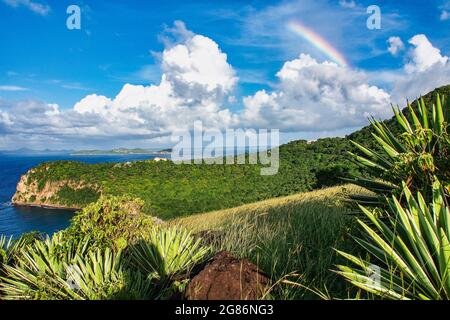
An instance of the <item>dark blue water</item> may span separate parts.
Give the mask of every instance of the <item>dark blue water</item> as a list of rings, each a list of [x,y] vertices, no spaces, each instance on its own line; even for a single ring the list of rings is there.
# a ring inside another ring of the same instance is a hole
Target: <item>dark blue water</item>
[[[106,155],[84,156],[72,156],[67,154],[49,155],[8,155],[0,154],[0,234],[17,237],[24,233],[32,231],[40,231],[51,235],[55,232],[64,229],[68,226],[73,215],[73,212],[65,210],[56,210],[40,208],[24,207],[15,207],[11,205],[10,201],[16,190],[16,185],[19,180],[21,175],[25,173],[33,167],[43,162],[58,160],[72,160],[81,161],[87,163],[114,162],[122,162],[149,159],[155,157],[151,155]]]

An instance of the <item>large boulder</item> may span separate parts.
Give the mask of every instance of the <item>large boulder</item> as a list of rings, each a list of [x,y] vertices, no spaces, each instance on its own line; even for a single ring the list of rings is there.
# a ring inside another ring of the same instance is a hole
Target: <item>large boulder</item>
[[[224,251],[217,254],[205,267],[205,268],[194,277],[189,284],[186,291],[186,298],[189,300],[255,300],[261,297],[269,283],[269,278],[253,264],[246,260],[233,258],[230,253]]]

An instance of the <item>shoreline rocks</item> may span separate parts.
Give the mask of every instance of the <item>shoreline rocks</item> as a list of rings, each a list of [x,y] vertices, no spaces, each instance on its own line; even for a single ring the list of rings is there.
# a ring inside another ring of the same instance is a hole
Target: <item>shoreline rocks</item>
[[[19,207],[33,207],[46,209],[55,210],[61,210],[74,211],[78,211],[82,209],[81,207],[57,206],[59,205],[48,205],[36,204],[24,203],[14,202],[13,201],[12,206]]]

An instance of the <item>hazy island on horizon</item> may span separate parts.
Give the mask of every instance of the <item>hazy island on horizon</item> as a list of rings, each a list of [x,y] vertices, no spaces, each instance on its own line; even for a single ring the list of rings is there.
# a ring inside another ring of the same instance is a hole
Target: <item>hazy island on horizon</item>
[[[116,148],[118,149],[104,150],[100,150],[96,149],[90,150],[80,150],[71,152],[70,155],[125,155],[129,154],[144,155],[165,155],[171,153],[172,149],[151,150],[147,149],[137,148],[130,149],[126,148]]]
[[[171,148],[154,150],[138,148],[120,148],[105,150],[98,149],[84,150],[73,150],[69,149],[59,150],[52,150],[48,149],[42,150],[37,150],[25,148],[21,148],[14,150],[0,150],[0,154],[15,154],[13,155],[21,154],[25,155],[34,154],[67,154],[72,156],[85,155],[165,155],[170,154],[172,150]]]

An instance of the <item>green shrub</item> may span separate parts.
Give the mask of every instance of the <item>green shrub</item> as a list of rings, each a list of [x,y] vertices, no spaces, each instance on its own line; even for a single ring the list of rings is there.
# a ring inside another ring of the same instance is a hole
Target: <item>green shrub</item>
[[[8,256],[8,252],[9,250],[12,246],[12,238],[7,239],[7,237],[3,235],[1,235],[0,238],[0,268],[5,263],[6,263]]]
[[[151,231],[154,223],[154,218],[143,213],[142,210],[144,203],[142,200],[128,196],[103,196],[98,201],[87,206],[73,218],[70,227],[65,231],[65,235],[68,240],[72,241],[81,237],[89,236],[94,247],[104,248],[111,247],[122,249],[138,240]]]
[[[146,299],[165,299],[182,290],[187,282],[187,275],[191,268],[208,257],[209,248],[200,245],[200,239],[196,240],[184,229],[155,227],[148,233],[146,241],[142,240],[129,247],[130,254],[122,254],[122,249],[94,246],[91,237],[87,235],[74,241],[62,232],[44,240],[36,240],[32,243],[20,247],[15,253],[15,262],[2,265],[3,271],[0,275],[0,299],[23,299],[46,300],[50,299],[67,300]],[[6,239],[0,238],[1,243],[6,243]],[[181,278],[174,279],[174,275]]]
[[[20,237],[14,240],[13,237],[8,238],[4,235],[0,235],[0,275],[2,275],[3,267],[6,265],[11,265],[15,263],[17,259],[21,249],[26,246],[32,244],[37,240],[43,240],[43,235],[38,232],[29,232],[24,234]]]
[[[75,298],[75,295],[65,280],[65,273],[64,262],[70,262],[79,254],[83,255],[84,250],[79,250],[75,251],[71,250],[67,252],[64,258],[56,258],[54,254],[56,248],[61,241],[61,235],[56,235],[51,238],[48,238],[44,241],[36,240],[32,243],[21,247],[15,254],[15,261],[14,262],[4,266],[4,276],[1,277],[0,288],[3,299],[62,299]]]

